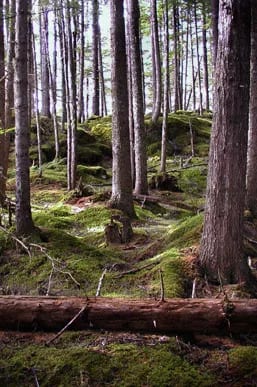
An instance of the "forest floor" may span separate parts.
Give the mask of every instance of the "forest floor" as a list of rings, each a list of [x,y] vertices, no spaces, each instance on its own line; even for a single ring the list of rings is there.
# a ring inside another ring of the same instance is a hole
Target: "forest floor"
[[[163,275],[165,297],[191,297],[195,285],[194,297],[224,297],[224,292],[230,297],[248,298],[249,294],[239,286],[212,286],[199,276],[196,263],[203,219],[202,208],[206,177],[206,154],[191,159],[186,156],[183,167],[177,157],[169,159],[168,165],[172,179],[162,181],[163,187],[151,187],[150,198],[134,198],[137,217],[132,224],[134,235],[130,243],[116,244],[106,244],[105,229],[112,216],[120,213],[108,208],[107,204],[110,193],[110,172],[106,163],[90,167],[80,166],[79,170],[86,184],[82,188],[89,193],[78,192],[68,193],[65,188],[65,165],[61,162],[50,162],[44,166],[42,178],[38,178],[35,169],[31,169],[32,182],[31,189],[33,219],[40,232],[36,239],[21,241],[31,248],[31,257],[13,238],[13,227],[8,227],[8,213],[1,214],[6,231],[0,229],[0,295],[40,295],[91,296],[96,294],[100,279],[105,271],[101,287],[101,296],[132,298],[161,298],[160,271]],[[219,386],[257,386],[257,336],[246,334],[230,337],[206,336],[204,332],[200,335],[159,335],[143,333],[97,331],[66,331],[51,344],[47,345],[56,333],[38,332],[0,332],[0,386],[68,386],[164,387]],[[154,176],[158,177],[156,162],[158,158],[154,156],[149,159],[150,180],[152,185]],[[206,122],[194,120],[195,129],[199,123],[201,137],[207,135]],[[175,117],[177,125],[181,125],[179,135],[188,117]],[[10,197],[13,196],[13,176],[11,171],[9,182]],[[201,138],[198,151],[206,150],[205,137]],[[247,243],[246,250],[254,255],[254,248]],[[252,265],[255,272],[256,261],[252,260]],[[247,218],[248,226],[254,224]]]

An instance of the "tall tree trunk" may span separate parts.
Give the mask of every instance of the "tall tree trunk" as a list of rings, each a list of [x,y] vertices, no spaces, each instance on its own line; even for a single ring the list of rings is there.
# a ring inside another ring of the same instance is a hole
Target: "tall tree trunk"
[[[246,203],[248,207],[255,217],[257,216],[257,181],[256,177],[257,161],[257,26],[256,22],[257,18],[257,3],[252,0],[252,9],[251,32],[251,60],[250,83],[250,100],[249,123],[248,146],[247,176],[247,194]]]
[[[198,78],[199,97],[199,113],[201,116],[203,112],[202,93],[201,74],[200,58],[199,41],[198,30],[197,11],[197,4],[195,0],[194,5],[194,20],[195,24],[196,42],[196,48],[197,64],[198,72],[197,70]]]
[[[5,127],[5,56],[4,35],[4,25],[3,4],[3,0],[0,0],[0,130],[3,130]],[[6,175],[4,174],[5,154],[5,133],[0,134],[0,205],[4,206],[5,191],[6,181]]]
[[[31,212],[30,199],[30,186],[29,169],[30,165],[29,156],[29,133],[28,110],[28,65],[27,61],[28,49],[28,2],[21,0],[16,0],[16,11],[15,40],[16,44],[15,53],[15,125],[16,128],[15,135],[16,167],[16,231],[18,236],[27,236],[31,234],[34,228]]]
[[[55,159],[57,160],[59,157],[59,133],[57,116],[56,107],[57,103],[56,78],[56,58],[57,54],[56,47],[56,40],[57,36],[56,25],[56,17],[54,23],[54,39],[53,62],[53,66],[51,65],[49,47],[48,42],[48,38],[46,34],[46,30],[44,30],[45,34],[44,36],[45,42],[44,40],[45,60],[47,65],[47,69],[49,79],[50,93],[52,105],[52,114],[54,131],[55,145]],[[48,25],[48,17],[46,12],[44,12],[43,17],[44,25]]]
[[[50,87],[49,82],[49,73],[47,57],[46,46],[46,41],[48,41],[48,12],[44,6],[40,6],[40,15],[39,19],[40,31],[40,38],[41,68],[41,106],[42,104],[41,111],[42,116],[51,117],[50,108],[50,96],[49,91]]]
[[[99,60],[98,58],[99,64],[99,83],[100,87],[101,101],[102,109],[101,114],[102,116],[106,116],[107,114],[107,108],[106,95],[105,84],[104,73],[103,62],[102,51],[101,36],[101,32],[99,28],[99,37],[98,52]]]
[[[125,32],[123,0],[110,0],[111,20],[111,48],[112,70],[111,78],[112,86],[112,142],[113,158],[112,195],[110,201],[110,206],[121,210],[131,217],[135,216],[132,194],[132,183],[131,174],[130,151],[129,127],[128,116],[128,100],[127,77],[126,49],[125,38]]]
[[[9,28],[8,36],[7,59],[7,73],[8,75],[6,79],[5,107],[5,129],[9,128],[14,127],[14,70],[13,65],[14,53],[15,31],[15,17],[11,17],[8,24]],[[8,168],[9,158],[10,139],[10,135],[7,131],[4,134],[3,150],[1,150],[1,155],[3,162],[3,173],[4,179],[1,183],[1,190],[3,197],[5,197],[6,187],[6,180]],[[15,0],[11,0],[11,2],[9,5],[9,13],[14,16],[16,12],[15,9]]]
[[[131,37],[129,54],[130,52],[133,99],[134,134],[135,158],[135,194],[148,194],[147,168],[147,160],[145,138],[144,113],[143,108],[142,72],[141,63],[140,37],[139,28],[140,12],[138,0],[128,0],[128,20],[129,34]]]
[[[85,68],[85,15],[84,4],[84,0],[81,0],[81,10],[80,15],[81,13],[80,28],[80,45],[81,45],[80,49],[79,62],[80,66],[79,73],[80,78],[79,79],[79,95],[78,100],[79,98],[78,109],[78,122],[81,123],[85,121],[84,90]]]
[[[168,4],[167,0],[165,0],[164,7],[164,67],[165,71],[164,76],[164,82],[163,111],[162,134],[161,155],[160,172],[164,173],[166,170],[166,163],[167,141],[167,123],[168,119],[169,97],[169,23],[168,8]]]
[[[180,77],[180,66],[179,45],[179,13],[178,9],[177,0],[173,6],[173,18],[174,40],[174,66],[175,92],[175,100],[174,107],[175,111],[179,110],[182,108],[181,103]]]
[[[67,0],[66,18],[67,24],[68,51],[68,56],[69,72],[68,81],[69,87],[71,91],[70,96],[70,132],[68,137],[67,135],[67,146],[69,153],[67,158],[68,186],[69,190],[75,189],[76,183],[76,173],[77,163],[76,159],[77,125],[77,110],[76,106],[77,102],[76,81],[76,40],[74,35],[76,34],[74,25],[74,31],[72,31],[71,22],[71,17],[69,5],[69,0]]]
[[[211,0],[212,18],[212,26],[213,44],[213,56],[212,54],[213,60],[213,64],[215,65],[217,53],[218,43],[218,30],[219,12],[219,0]]]
[[[205,216],[203,232],[201,243],[200,260],[208,279],[229,283],[249,281],[250,277],[250,271],[243,250],[243,216],[245,197],[245,189],[249,100],[250,60],[250,0],[231,0],[228,4],[227,0],[221,0],[219,11],[219,37],[215,77],[214,114],[210,148]]]
[[[159,40],[158,25],[156,0],[151,0],[151,23],[152,45],[152,49],[153,53],[152,55],[154,59],[153,62],[153,73],[154,71],[153,80],[155,82],[154,89],[155,92],[154,97],[152,115],[152,123],[156,123],[160,115],[161,109],[161,64],[160,53]]]
[[[37,72],[37,55],[35,41],[35,35],[33,31],[32,32],[33,53],[34,67],[34,74],[35,80],[34,78],[35,88],[35,114],[36,118],[37,136],[38,157],[38,161],[39,177],[43,176],[42,175],[42,140],[40,124],[39,100],[38,85],[39,87]]]
[[[99,73],[99,57],[98,52],[99,48],[99,4],[98,0],[92,0],[92,44],[93,62],[92,67],[93,65],[93,93],[92,110],[92,114],[98,116],[99,116],[100,112],[99,106],[100,104],[100,96]]]
[[[130,52],[129,54],[131,43],[131,38],[130,34],[131,32],[128,24],[129,22],[127,17],[126,41],[127,58],[128,74],[128,97],[129,127],[130,141],[130,145],[131,173],[132,183],[133,189],[135,186],[135,152],[134,145],[135,141],[134,136],[134,122],[133,103],[133,99],[132,78],[131,57]]]
[[[202,24],[203,22],[202,31],[202,37],[203,57],[203,61],[204,79],[205,99],[205,106],[206,110],[210,110],[209,91],[209,79],[208,62],[207,41],[207,36],[206,15],[206,6],[205,1],[203,1],[202,8]]]

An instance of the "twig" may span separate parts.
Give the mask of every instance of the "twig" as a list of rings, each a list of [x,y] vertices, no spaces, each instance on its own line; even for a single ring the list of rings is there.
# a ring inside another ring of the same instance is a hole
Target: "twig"
[[[160,289],[161,287],[160,301],[162,301],[163,303],[164,299],[164,284],[162,271],[163,270],[159,269],[160,279]]]
[[[142,266],[138,268],[133,269],[123,272],[116,276],[114,277],[116,278],[120,278],[126,275],[133,274],[137,272],[152,266],[155,265],[159,264],[161,262],[159,261],[155,261],[157,262],[150,263],[146,265]]]
[[[104,270],[99,280],[99,281],[96,293],[96,297],[99,297],[100,295],[102,286],[103,280],[107,272],[107,269],[104,269]]]
[[[36,370],[33,366],[33,368],[31,368],[31,372],[32,372],[34,378],[35,384],[36,387],[40,387],[36,372]]]
[[[51,282],[54,270],[54,269],[52,266],[51,272],[49,276],[48,286],[46,294],[46,296],[49,296],[50,291],[51,287]]]
[[[53,258],[47,253],[45,248],[40,245],[32,243],[31,242],[30,246],[37,248],[50,260],[52,266],[52,270],[50,274],[48,287],[47,294],[45,295],[49,295],[51,283],[50,284],[51,280],[53,273],[52,273],[54,270],[60,273],[68,275],[76,285],[80,287],[80,283],[74,278],[70,272],[61,270],[57,266],[56,268],[55,262],[59,263],[57,259]]]
[[[191,299],[192,298],[196,298],[196,288],[197,278],[195,278],[193,282],[192,291]]]
[[[51,339],[46,342],[47,347],[50,344],[63,334],[66,329],[67,331],[67,329],[75,320],[79,318],[82,313],[84,312],[87,307],[87,304],[86,303],[80,310],[65,326]]]
[[[11,237],[12,239],[22,246],[29,256],[31,260],[32,258],[32,257],[29,246],[26,246],[23,241],[18,238],[11,233],[7,230],[4,227],[0,226],[0,230],[1,230]]]

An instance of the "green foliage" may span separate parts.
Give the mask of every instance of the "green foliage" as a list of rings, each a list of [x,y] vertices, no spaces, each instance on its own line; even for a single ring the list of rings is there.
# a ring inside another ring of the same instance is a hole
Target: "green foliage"
[[[242,377],[253,376],[257,376],[257,348],[252,346],[239,346],[239,347],[231,349],[229,352],[229,362],[230,366],[234,372]]]

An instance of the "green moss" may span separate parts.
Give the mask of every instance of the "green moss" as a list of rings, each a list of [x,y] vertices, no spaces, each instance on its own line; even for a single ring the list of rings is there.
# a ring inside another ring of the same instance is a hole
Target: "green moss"
[[[187,154],[191,153],[191,147],[190,126],[191,124],[194,136],[194,143],[196,152],[201,151],[201,156],[206,156],[208,153],[208,147],[211,125],[211,120],[207,118],[203,118],[192,112],[181,112],[171,113],[168,117],[167,135],[168,141],[168,154],[178,153]],[[160,148],[162,117],[158,121],[157,125],[152,126],[151,120],[145,120],[146,127],[148,128],[148,149],[149,155],[159,155]],[[206,148],[198,148],[202,143],[206,143]]]
[[[139,346],[132,344],[112,344],[101,348],[87,349],[88,339],[75,346],[73,341],[68,347],[59,346],[55,347],[47,347],[40,345],[25,345],[21,348],[18,344],[13,348],[6,347],[2,348],[0,363],[1,372],[0,377],[0,385],[17,386],[32,386],[35,382],[34,375],[35,373],[40,386],[79,386],[83,385],[98,386],[109,385],[113,387],[126,387],[146,385],[150,387],[179,386],[212,386],[215,380],[206,372],[204,373],[180,357],[172,353],[170,345],[157,345],[153,347]]]
[[[182,171],[181,170],[180,176],[178,179],[178,185],[181,190],[185,193],[191,196],[194,195],[194,196],[198,196],[203,194],[206,187],[206,178],[207,172],[206,167],[194,167],[191,169],[186,169]]]
[[[253,376],[257,376],[257,348],[252,346],[239,346],[241,347],[234,348],[229,351],[229,364],[232,369],[234,372],[242,377]]]
[[[199,214],[194,216],[186,218],[186,219],[178,223],[177,227],[171,229],[168,234],[168,239],[170,243],[170,246],[175,246],[178,248],[186,247],[190,246],[199,242],[201,234],[203,221],[203,214]]]

